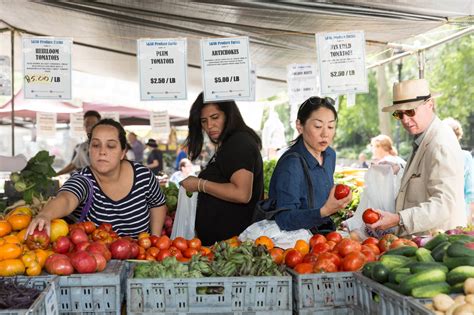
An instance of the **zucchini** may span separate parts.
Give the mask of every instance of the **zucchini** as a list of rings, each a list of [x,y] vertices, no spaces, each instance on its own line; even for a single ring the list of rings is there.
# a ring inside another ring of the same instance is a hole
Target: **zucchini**
[[[380,257],[380,262],[386,267],[390,270],[391,270],[395,268],[402,267],[408,263],[412,261],[409,257],[407,257],[400,255],[382,255],[384,256]]]
[[[417,250],[417,248],[412,246],[400,246],[400,247],[393,249],[390,250],[384,253],[384,255],[400,255],[408,257],[413,256],[414,256]]]
[[[422,286],[446,281],[446,274],[442,271],[438,269],[428,270],[421,271],[402,280],[400,284],[400,287],[403,293],[407,295],[411,293],[414,288]]]
[[[448,237],[448,241],[450,241],[452,243],[456,241],[469,242],[474,242],[474,236],[463,234],[457,234],[455,235],[449,235]]]
[[[460,266],[474,266],[474,257],[450,257],[446,254],[443,258],[443,262],[450,270]]]
[[[434,260],[438,262],[442,262],[443,260],[444,254],[445,254],[447,249],[449,248],[451,244],[449,241],[445,241],[434,248],[431,252],[431,254]]]
[[[416,298],[432,298],[440,293],[449,294],[451,288],[449,284],[445,282],[436,282],[438,283],[433,283],[416,287],[411,290],[411,295]]]
[[[431,254],[431,251],[425,248],[418,248],[416,251],[415,255],[416,255],[418,261],[423,262],[433,262],[435,261]]]
[[[450,257],[474,257],[474,250],[473,250],[469,248],[465,247],[464,243],[460,242],[455,242],[451,244],[451,245],[447,250],[446,254]]]
[[[396,268],[389,273],[389,276],[388,281],[391,283],[398,284],[402,281],[401,280],[410,275],[411,275],[410,268],[403,267],[401,268]]]
[[[441,243],[445,241],[448,241],[448,238],[446,234],[442,233],[441,233],[432,238],[432,239],[425,244],[424,248],[429,249],[427,250],[432,250]]]
[[[464,281],[468,278],[474,278],[474,266],[460,266],[451,270],[447,275],[446,281],[451,285],[454,285],[460,283],[464,283]]]
[[[409,265],[410,271],[413,275],[414,274],[421,272],[421,271],[432,270],[436,269],[445,272],[443,273],[448,273],[448,267],[441,263],[435,262],[416,262],[418,263],[413,263],[406,266],[408,267]]]

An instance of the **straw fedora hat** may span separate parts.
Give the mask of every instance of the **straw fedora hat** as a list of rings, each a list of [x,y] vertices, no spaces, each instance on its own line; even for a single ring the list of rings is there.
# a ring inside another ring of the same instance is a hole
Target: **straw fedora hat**
[[[413,109],[417,107],[427,100],[431,98],[435,98],[440,96],[442,94],[436,93],[432,94],[430,91],[428,82],[424,79],[418,79],[414,80],[410,80],[399,82],[394,84],[393,89],[393,105],[385,107],[381,110],[384,112],[391,112],[397,110],[406,110]]]

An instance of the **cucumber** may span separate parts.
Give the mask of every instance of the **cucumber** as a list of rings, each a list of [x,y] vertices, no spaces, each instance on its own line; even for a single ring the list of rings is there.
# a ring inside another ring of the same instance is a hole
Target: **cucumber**
[[[431,254],[431,251],[425,248],[418,248],[416,251],[415,255],[416,255],[418,261],[423,262],[433,262],[435,261]]]
[[[400,255],[382,255],[384,256],[380,257],[380,262],[386,267],[390,270],[391,270],[395,268],[402,267],[408,263],[412,261],[409,257],[407,257]]]
[[[427,250],[432,250],[441,243],[445,241],[448,241],[448,238],[446,234],[442,233],[443,234],[438,234],[425,244],[424,248],[429,249]]]
[[[378,265],[374,265],[371,271],[371,278],[376,281],[380,283],[384,283],[388,281],[389,274],[389,270],[385,265],[381,264],[376,264]]]
[[[431,254],[434,260],[438,262],[442,262],[443,260],[444,254],[445,254],[447,249],[449,248],[451,244],[449,241],[444,241],[446,242],[441,243],[437,246],[431,251]]]
[[[397,292],[403,294],[401,291],[400,286],[400,285],[388,282],[383,284],[385,285],[384,286]]]
[[[449,257],[474,257],[474,250],[473,250],[469,248],[465,247],[464,243],[459,242],[455,242],[451,244],[451,245],[447,250],[446,252]]]
[[[362,270],[362,274],[367,277],[370,278],[371,278],[372,268],[376,265],[381,263],[378,262],[370,262],[365,264]]]
[[[451,270],[447,275],[446,281],[451,285],[454,285],[460,283],[464,283],[464,281],[468,278],[474,278],[474,266],[460,266]]]
[[[384,255],[400,255],[410,257],[410,256],[414,256],[417,250],[417,248],[412,246],[403,246],[393,249],[390,250],[384,253]]]
[[[474,266],[474,257],[450,257],[446,254],[443,258],[443,262],[450,270],[460,266]]]
[[[410,268],[402,267],[404,268],[396,268],[389,273],[389,279],[388,279],[390,283],[398,284],[406,277],[411,275]]]
[[[446,274],[442,271],[438,269],[428,270],[421,271],[402,280],[400,284],[401,289],[406,295],[411,293],[414,288],[422,286],[446,281]]]
[[[443,273],[448,273],[448,267],[447,267],[441,263],[435,262],[419,262],[415,263],[412,263],[408,265],[411,273],[414,274],[424,271],[428,270],[432,270],[436,269],[445,272]]]
[[[411,295],[416,298],[432,298],[437,295],[441,293],[447,294],[449,293],[451,288],[449,284],[445,282],[436,282],[438,283],[433,283],[416,287],[411,290]]]
[[[459,294],[464,294],[464,282],[461,282],[451,286],[450,293],[451,294],[456,294],[461,293]]]
[[[448,241],[450,241],[452,243],[456,241],[469,242],[474,242],[474,236],[462,234],[458,234],[456,235],[449,235],[448,237]]]

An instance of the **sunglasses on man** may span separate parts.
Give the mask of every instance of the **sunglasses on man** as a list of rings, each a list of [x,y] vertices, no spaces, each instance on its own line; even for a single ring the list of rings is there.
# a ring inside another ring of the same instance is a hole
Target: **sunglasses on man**
[[[397,120],[402,120],[405,114],[406,115],[409,117],[411,117],[415,116],[417,108],[419,108],[421,106],[427,103],[431,98],[427,98],[424,102],[416,107],[416,108],[407,110],[397,110],[391,114]]]

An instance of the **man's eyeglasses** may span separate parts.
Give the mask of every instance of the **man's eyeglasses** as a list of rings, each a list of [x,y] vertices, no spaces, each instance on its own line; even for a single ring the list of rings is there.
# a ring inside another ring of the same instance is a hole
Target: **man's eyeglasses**
[[[402,120],[404,115],[407,115],[408,117],[412,117],[416,114],[416,110],[415,109],[412,109],[408,110],[403,110],[405,111],[398,110],[392,113],[392,115],[395,119],[400,120]]]

